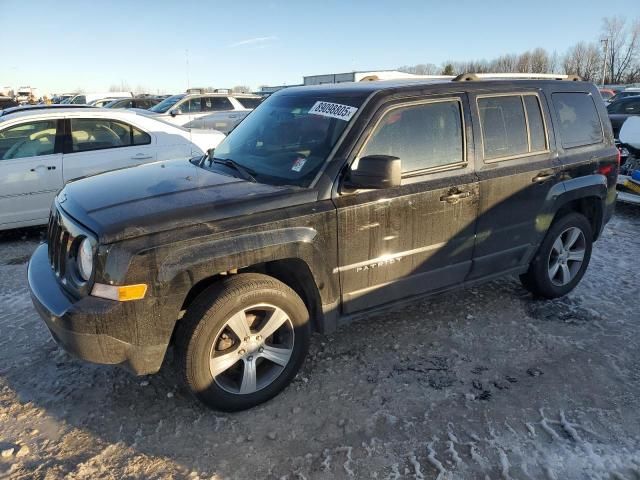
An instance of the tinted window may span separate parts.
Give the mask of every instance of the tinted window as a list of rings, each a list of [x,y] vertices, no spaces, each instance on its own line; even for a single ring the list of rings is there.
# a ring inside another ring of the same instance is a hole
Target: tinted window
[[[0,132],[0,159],[11,159],[54,154],[56,131],[56,120],[49,120],[24,123],[19,125],[6,128]]]
[[[487,97],[478,99],[478,105],[480,116],[484,152],[484,156],[487,160],[529,153],[528,137],[524,111],[521,96],[512,96]]]
[[[202,99],[202,111],[215,111],[234,110],[233,106],[227,97],[206,97]]]
[[[79,96],[74,97],[72,101],[69,103],[76,104],[85,104],[86,102],[86,96],[82,95],[77,95]]]
[[[185,97],[184,93],[179,95],[175,95],[168,97],[150,109],[152,111],[160,113],[165,113],[171,108],[180,100]]]
[[[72,152],[79,152],[136,145],[149,144],[151,139],[149,135],[126,123],[114,120],[94,118],[96,119],[71,119]]]
[[[255,108],[261,103],[262,99],[260,98],[248,98],[236,97],[236,99],[244,108],[249,109],[253,109]]]
[[[328,92],[320,95],[314,92],[289,94],[285,92],[272,96],[264,102],[250,115],[243,120],[215,149],[215,158],[231,159],[251,170],[258,181],[264,183],[308,186],[313,180],[354,115],[368,93],[342,94],[332,94]],[[337,104],[344,108],[351,107],[353,113],[345,119],[334,117],[319,110],[318,105],[326,102]],[[211,168],[228,169],[218,164],[212,164]],[[228,174],[238,174],[232,170]]]
[[[598,143],[603,140],[602,128],[595,104],[590,94],[585,93],[553,93],[552,100],[559,122],[560,135],[563,147],[567,148]]]
[[[533,152],[546,150],[547,146],[545,128],[539,101],[538,97],[535,95],[523,95],[529,127],[530,145],[530,151]]]
[[[403,172],[409,172],[462,162],[464,158],[463,153],[463,140],[460,102],[453,100],[393,109],[384,115],[366,144],[359,157],[371,155],[392,155],[400,158]]]
[[[192,113],[201,111],[201,98],[193,98],[188,100],[187,100],[177,106],[176,108],[180,109],[181,113]]]

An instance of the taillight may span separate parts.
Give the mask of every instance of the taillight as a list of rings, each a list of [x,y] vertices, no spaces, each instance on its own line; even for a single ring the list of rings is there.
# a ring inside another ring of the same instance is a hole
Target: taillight
[[[599,173],[605,176],[609,176],[612,172],[614,168],[613,165],[609,165],[611,164],[607,165],[601,166],[598,168],[598,173]]]

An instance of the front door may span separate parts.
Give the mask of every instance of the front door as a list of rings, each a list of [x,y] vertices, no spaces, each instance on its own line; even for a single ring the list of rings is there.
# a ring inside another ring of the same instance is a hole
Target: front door
[[[388,104],[379,111],[375,126],[365,140],[350,168],[357,168],[357,159],[370,155],[392,155],[401,159],[403,175],[402,186],[388,189],[350,192],[343,189],[334,200],[337,207],[339,268],[344,313],[348,314],[405,297],[445,288],[463,281],[471,267],[478,196],[478,188],[473,167],[473,155],[466,95],[449,96]]]
[[[471,103],[478,109],[473,112],[477,130],[476,138],[481,139],[476,168],[480,184],[480,204],[477,223],[477,234],[473,267],[468,279],[475,279],[489,276],[525,266],[547,230],[552,214],[548,197],[552,188],[559,180],[560,165],[556,160],[550,120],[544,99],[537,91],[512,94],[485,94],[472,97]]]
[[[47,222],[51,203],[57,192],[63,186],[62,175],[62,156],[60,150],[59,120],[34,120],[12,125],[0,130],[0,228],[10,228],[26,225],[33,225]]]

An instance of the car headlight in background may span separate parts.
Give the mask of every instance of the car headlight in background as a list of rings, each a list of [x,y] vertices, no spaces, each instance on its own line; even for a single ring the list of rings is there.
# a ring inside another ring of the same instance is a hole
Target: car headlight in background
[[[80,275],[83,280],[87,281],[90,279],[93,272],[93,260],[94,256],[92,243],[89,238],[85,238],[81,243],[78,250],[77,261],[78,270]]]

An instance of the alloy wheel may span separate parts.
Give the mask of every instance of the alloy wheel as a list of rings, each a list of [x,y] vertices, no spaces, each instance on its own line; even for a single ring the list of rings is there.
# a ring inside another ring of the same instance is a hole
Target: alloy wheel
[[[565,230],[557,237],[552,246],[548,261],[548,274],[552,283],[557,286],[563,286],[568,284],[576,277],[582,266],[584,259],[586,248],[586,241],[583,231],[577,227],[570,227]]]

